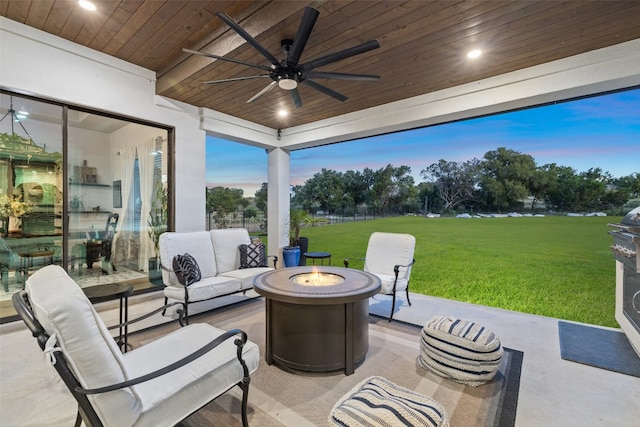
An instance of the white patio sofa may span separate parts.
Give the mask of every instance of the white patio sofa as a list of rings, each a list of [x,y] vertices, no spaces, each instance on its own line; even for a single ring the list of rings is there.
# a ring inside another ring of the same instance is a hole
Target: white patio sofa
[[[262,273],[274,269],[269,267],[240,268],[240,256],[239,245],[244,244],[250,244],[251,240],[247,230],[242,228],[205,231],[189,232],[165,232],[160,236],[159,243],[165,299],[165,304],[170,300],[181,301],[184,305],[185,322],[188,323],[188,304],[199,302],[246,291],[252,288],[254,277]],[[201,273],[201,280],[186,286],[181,285],[172,268],[174,256],[188,253],[195,258]],[[273,263],[275,269],[277,258]]]

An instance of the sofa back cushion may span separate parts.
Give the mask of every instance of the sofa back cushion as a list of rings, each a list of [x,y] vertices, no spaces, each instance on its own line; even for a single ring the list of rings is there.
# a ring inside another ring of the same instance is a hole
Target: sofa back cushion
[[[160,254],[162,265],[166,267],[171,268],[173,264],[173,260],[176,255],[190,254],[196,261],[201,273],[202,278],[212,277],[216,275],[218,271],[216,265],[216,257],[214,253],[209,232],[205,231],[199,231],[197,232],[166,232],[161,235],[159,240]],[[166,286],[180,283],[176,275],[163,269],[163,281]]]
[[[59,265],[49,265],[35,272],[26,282],[26,290],[35,315],[49,336],[54,336],[70,367],[82,386],[86,388],[94,388],[114,384],[128,379],[124,358],[114,340],[83,291],[67,274]],[[105,425],[124,426],[132,425],[137,419],[142,410],[138,399],[131,387],[106,393],[89,395],[95,410]]]
[[[236,270],[240,268],[240,256],[239,245],[244,244],[250,244],[251,242],[247,229],[242,228],[233,228],[229,229],[212,230],[209,232],[211,240],[216,257],[217,269],[219,273],[227,272],[232,270]]]

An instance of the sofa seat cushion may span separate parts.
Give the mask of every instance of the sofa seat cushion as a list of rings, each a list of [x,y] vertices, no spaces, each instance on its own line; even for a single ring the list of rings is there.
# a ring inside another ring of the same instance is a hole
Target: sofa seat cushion
[[[158,378],[133,386],[142,403],[142,413],[133,426],[143,426],[175,425],[180,421],[179,417],[188,408],[195,411],[207,403],[212,395],[219,395],[240,382],[243,376],[242,367],[237,358],[237,348],[233,343],[236,338],[230,338],[221,345],[185,366]],[[189,325],[124,354],[129,377],[137,377],[168,365],[198,349],[206,342],[211,341],[225,332],[210,325],[201,323]],[[251,374],[257,369],[259,362],[259,349],[255,343],[248,340],[243,349],[243,357]],[[178,413],[175,407],[184,408]],[[167,352],[166,348],[173,348],[172,352]]]
[[[239,280],[242,282],[241,289],[251,289],[253,286],[253,281],[256,276],[262,273],[267,272],[273,270],[273,268],[265,267],[258,267],[254,268],[246,269],[241,269],[229,271],[222,274],[217,277],[227,277]]]
[[[372,273],[380,279],[381,283],[381,287],[380,294],[393,294],[393,287],[395,278],[394,274],[390,275],[377,273]],[[396,287],[396,291],[401,291],[406,289],[408,285],[408,280],[400,276],[397,281]]]
[[[189,302],[201,301],[240,291],[242,282],[239,279],[225,276],[218,276],[214,277],[205,277],[201,280],[192,284],[187,287],[189,298]],[[179,284],[164,287],[164,295],[168,298],[181,301],[184,301],[184,287]]]
[[[481,385],[493,379],[499,368],[504,351],[499,338],[495,333],[478,323],[449,316],[435,316],[425,324],[422,330],[420,344],[421,349],[419,360],[423,367],[441,376],[466,385],[475,386]]]

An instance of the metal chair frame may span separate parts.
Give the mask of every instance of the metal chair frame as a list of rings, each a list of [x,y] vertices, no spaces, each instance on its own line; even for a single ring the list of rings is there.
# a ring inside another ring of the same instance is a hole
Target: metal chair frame
[[[412,262],[406,265],[401,265],[399,264],[394,266],[394,270],[395,278],[393,286],[392,299],[392,306],[390,315],[387,321],[391,322],[394,313],[396,300],[396,286],[398,278],[400,268],[403,267],[407,268],[413,265],[417,261],[413,258]],[[409,281],[407,281],[406,296],[409,306],[411,306],[411,302],[409,296]],[[345,257],[344,263],[345,268],[349,268],[349,259]],[[364,258],[359,259],[364,261]]]

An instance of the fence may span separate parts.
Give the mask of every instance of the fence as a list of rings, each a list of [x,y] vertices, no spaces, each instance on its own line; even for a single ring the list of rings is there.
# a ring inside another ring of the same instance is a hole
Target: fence
[[[222,228],[244,228],[248,230],[250,234],[255,235],[266,234],[267,230],[267,220],[262,213],[252,217],[248,217],[244,211],[237,211],[232,214],[227,215],[223,218],[219,218],[216,214],[210,213],[207,216],[207,230]],[[359,208],[354,213],[352,209],[348,212],[342,211],[331,213],[325,213],[321,211],[310,214],[315,221],[314,226],[318,226],[350,222],[358,221],[371,220],[384,217],[398,216],[402,214],[384,212],[381,214],[370,209],[364,208]]]

